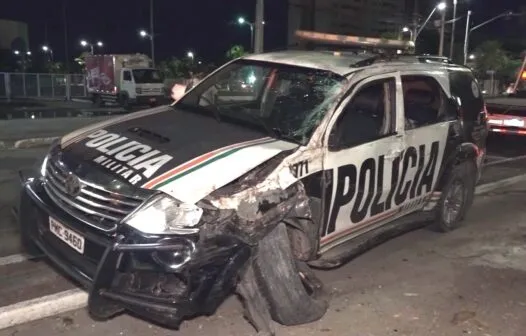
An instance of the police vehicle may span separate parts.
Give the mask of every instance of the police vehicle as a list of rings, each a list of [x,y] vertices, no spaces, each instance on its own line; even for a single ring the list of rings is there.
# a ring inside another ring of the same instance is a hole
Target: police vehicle
[[[428,223],[438,231],[450,231],[460,226],[471,205],[484,158],[487,129],[484,104],[479,86],[468,68],[432,58],[403,54],[406,45],[398,41],[358,38],[299,31],[302,41],[323,41],[333,45],[361,47],[359,51],[292,50],[245,56],[222,66],[184,94],[174,105],[154,108],[108,120],[68,134],[53,143],[38,172],[23,178],[19,215],[23,242],[30,253],[45,253],[51,261],[89,290],[88,309],[94,318],[105,319],[127,310],[176,329],[182,320],[203,314],[212,314],[225,298],[235,292],[241,295],[249,319],[261,333],[272,333],[272,320],[288,326],[319,320],[328,308],[322,285],[311,268],[329,269],[340,266],[368,248],[400,232]],[[362,51],[372,46],[385,53]]]

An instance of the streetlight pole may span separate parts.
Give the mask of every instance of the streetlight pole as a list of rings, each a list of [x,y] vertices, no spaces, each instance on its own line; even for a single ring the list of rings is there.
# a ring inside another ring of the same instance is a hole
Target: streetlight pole
[[[470,21],[471,11],[468,11],[468,15],[467,19],[465,36],[464,45],[464,64],[468,63],[467,62],[467,55],[469,47],[469,37],[472,32],[494,21],[504,17],[510,16],[514,15],[512,11],[507,11],[500,14],[483,22],[475,27],[469,28]]]
[[[262,53],[264,49],[264,0],[256,0],[255,26],[254,47],[254,53]]]
[[[250,42],[250,50],[253,52],[255,52],[254,47],[255,42],[254,39],[254,23],[250,22],[241,17],[238,18],[238,23],[241,25],[245,24],[249,26],[250,28],[251,35]]]
[[[155,66],[154,39],[154,15],[153,11],[154,7],[154,0],[150,0],[150,42],[151,52],[152,64],[154,68]]]
[[[445,20],[446,10],[443,10],[441,13],[441,20],[440,37],[439,52],[439,56],[443,56],[444,43],[445,27]]]
[[[472,12],[470,10],[467,12],[466,23],[465,34],[464,38],[463,53],[463,64],[465,65],[467,64],[468,50],[469,30],[471,16]]]
[[[91,43],[85,40],[81,40],[80,42],[81,46],[85,47],[89,47],[90,48],[90,52],[93,56],[94,52],[94,47],[93,43]],[[96,45],[99,47],[102,47],[103,45],[104,44],[100,41],[97,41]]]
[[[50,61],[53,62],[54,58],[53,51],[48,45],[44,45],[43,47],[42,45],[42,51],[43,49],[44,53],[49,53],[50,57]]]
[[[450,47],[449,58],[452,59],[453,57],[454,50],[455,32],[456,25],[457,9],[458,0],[453,0],[453,15],[452,30],[450,42]]]
[[[415,29],[416,31],[414,35],[414,39],[413,42],[416,42],[416,40],[424,28],[428,23],[431,18],[436,11],[437,10],[444,12],[446,8],[446,4],[445,2],[441,2],[433,8],[433,9],[428,16],[424,22],[418,30]]]

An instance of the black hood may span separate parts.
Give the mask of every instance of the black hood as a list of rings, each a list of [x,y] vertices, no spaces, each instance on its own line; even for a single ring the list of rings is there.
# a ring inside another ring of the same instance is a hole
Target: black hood
[[[264,131],[244,125],[240,125],[228,122],[220,122],[213,117],[170,107],[153,109],[151,113],[145,112],[137,112],[109,122],[104,122],[77,133],[75,136],[69,136],[69,140],[62,142],[64,157],[68,157],[70,161],[92,162],[96,166],[104,167],[107,172],[122,180],[134,185],[140,185],[192,159],[227,146],[237,147],[273,141],[277,141],[267,137]]]

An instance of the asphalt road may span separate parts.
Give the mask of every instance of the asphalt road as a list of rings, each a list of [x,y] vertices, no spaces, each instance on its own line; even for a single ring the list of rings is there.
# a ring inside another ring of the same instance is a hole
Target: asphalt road
[[[523,200],[526,192],[526,182],[477,198],[462,228],[448,234],[439,234],[423,229],[401,236],[366,253],[338,270],[318,273],[330,294],[330,308],[323,320],[303,326],[291,327],[277,326],[278,335],[344,335],[357,336],[426,335],[443,336],[469,335],[522,336],[526,327],[526,251],[524,244],[526,237],[526,204]],[[106,322],[94,322],[83,309],[2,330],[0,336],[67,335],[77,336],[100,335],[167,335],[173,332],[128,315],[123,315]],[[180,335],[256,335],[241,315],[242,309],[236,298],[230,298],[213,317],[201,317],[183,324]],[[13,293],[24,296],[35,286],[49,289],[52,283],[58,291],[70,287],[50,269],[41,263],[21,264],[11,266],[11,273],[0,272],[0,282],[4,287],[8,282],[15,283]],[[5,291],[0,293],[4,297],[8,296]]]

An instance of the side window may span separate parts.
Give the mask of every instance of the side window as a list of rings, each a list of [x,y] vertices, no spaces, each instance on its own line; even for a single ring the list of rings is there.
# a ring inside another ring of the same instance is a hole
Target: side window
[[[367,84],[358,91],[345,106],[337,120],[331,132],[329,147],[334,150],[347,148],[359,145],[376,140],[393,133],[395,129],[396,112],[396,82],[395,78],[390,78],[372,82]]]
[[[123,74],[123,80],[126,81],[132,81],[131,72],[129,71],[124,71]]]
[[[427,76],[402,76],[402,83],[404,100],[405,122],[405,129],[408,130],[434,124],[443,121],[446,114],[447,105],[447,98],[440,85],[434,78]]]

